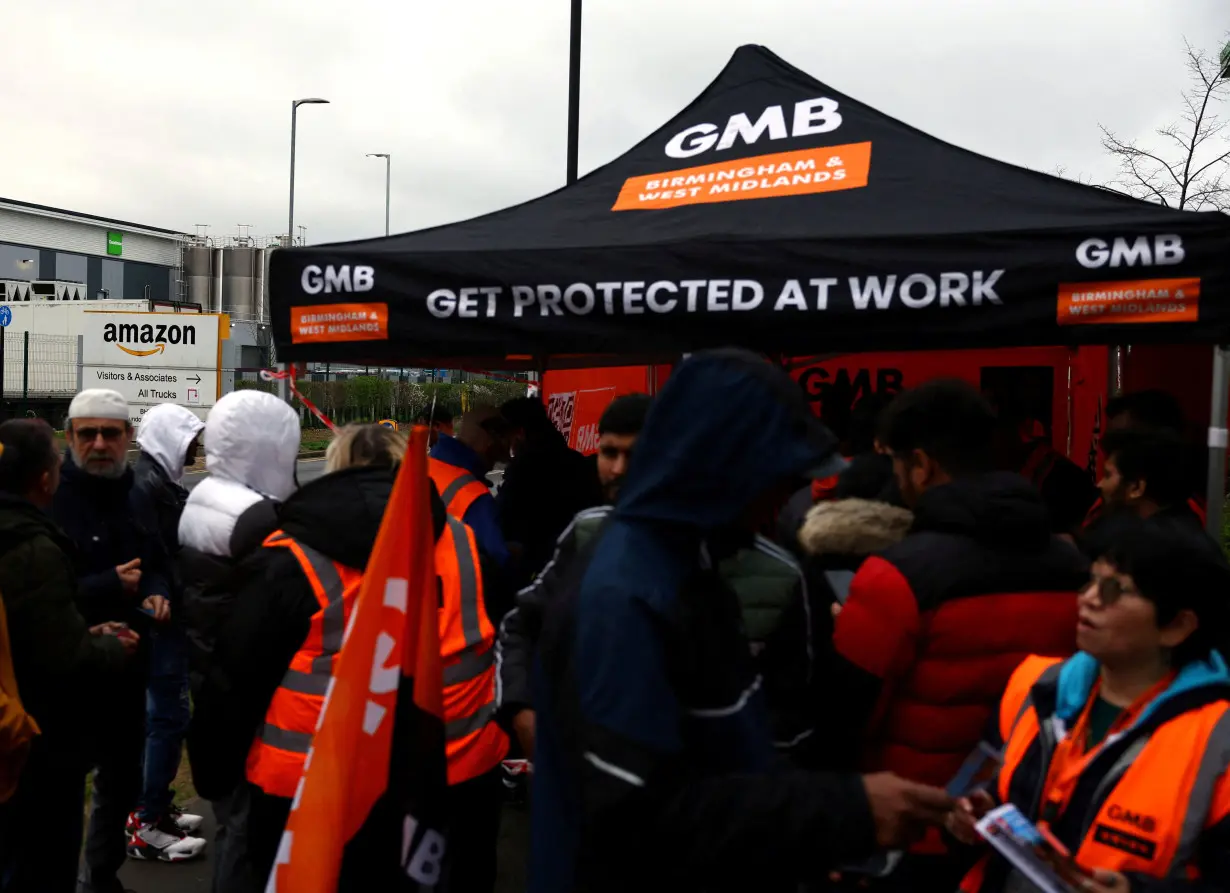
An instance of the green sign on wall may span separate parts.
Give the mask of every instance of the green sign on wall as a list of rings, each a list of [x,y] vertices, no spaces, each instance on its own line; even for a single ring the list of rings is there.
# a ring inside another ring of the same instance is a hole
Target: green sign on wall
[[[118,256],[122,255],[123,241],[123,234],[120,232],[112,232],[110,230],[107,234],[107,254]]]

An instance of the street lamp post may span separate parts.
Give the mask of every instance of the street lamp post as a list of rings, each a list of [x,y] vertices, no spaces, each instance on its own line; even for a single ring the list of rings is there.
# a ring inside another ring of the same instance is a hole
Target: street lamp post
[[[328,104],[328,100],[317,98],[306,98],[292,101],[290,164],[289,193],[289,217],[287,233],[291,248],[294,244],[294,204],[295,158],[297,115],[297,110],[300,105],[307,104]]]
[[[582,0],[572,0],[571,7],[569,67],[568,119],[567,128],[567,164],[566,181],[569,185],[578,179],[579,144],[579,101],[580,79]]]
[[[292,101],[289,192],[289,206],[287,235],[288,247],[294,247],[295,150],[296,144],[297,112],[299,106],[305,104],[328,104],[328,100],[320,98],[305,98]],[[290,383],[288,379],[280,379],[279,384],[279,390],[281,398],[290,403]],[[286,364],[282,364],[282,368],[286,369]]]
[[[391,186],[391,155],[387,153],[368,153],[367,157],[383,158],[386,162],[386,191],[385,214],[385,236],[390,235],[390,208]]]

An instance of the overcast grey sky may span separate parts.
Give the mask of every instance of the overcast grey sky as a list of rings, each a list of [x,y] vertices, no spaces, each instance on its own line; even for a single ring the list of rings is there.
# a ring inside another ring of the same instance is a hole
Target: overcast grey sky
[[[300,109],[295,222],[307,225],[310,242],[368,237],[383,230],[384,165],[364,153],[393,153],[393,232],[463,219],[550,191],[564,180],[569,0],[471,0],[462,4],[389,0],[207,0],[193,4],[156,0],[5,0],[0,5],[0,30],[8,36],[0,100],[6,127],[0,146],[0,195],[182,230],[207,222],[214,237],[232,234],[243,223],[259,236],[285,231],[290,99],[322,95],[333,104]],[[1099,147],[1099,121],[1127,136],[1142,135],[1176,117],[1184,78],[1182,38],[1214,50],[1230,26],[1228,0],[589,0],[585,9],[580,157],[582,173],[612,159],[669,119],[708,84],[740,43],[761,43],[833,87],[946,140],[1007,161],[1109,179],[1114,169]]]

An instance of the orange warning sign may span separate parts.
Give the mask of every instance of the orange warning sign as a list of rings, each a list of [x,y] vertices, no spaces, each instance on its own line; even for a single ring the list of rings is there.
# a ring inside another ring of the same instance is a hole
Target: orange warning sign
[[[704,166],[634,177],[626,180],[612,210],[660,209],[688,205],[809,194],[865,187],[868,181],[871,150],[870,141],[730,160]]]
[[[1079,283],[1063,283],[1059,284],[1057,319],[1058,325],[1107,324],[1134,324],[1199,321],[1200,278],[1176,278],[1131,281]]]
[[[291,329],[292,343],[298,344],[382,340],[388,340],[388,307],[386,303],[348,303],[308,306],[296,306],[291,308]]]

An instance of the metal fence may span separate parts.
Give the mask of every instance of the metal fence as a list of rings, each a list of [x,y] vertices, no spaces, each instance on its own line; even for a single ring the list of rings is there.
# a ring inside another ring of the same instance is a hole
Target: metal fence
[[[78,390],[78,338],[73,336],[61,336],[24,332],[5,332],[3,346],[3,396],[8,399],[25,398],[70,397]]]
[[[446,412],[459,412],[473,405],[500,403],[525,393],[525,382],[499,381],[451,371],[446,382],[424,382],[393,375],[393,370],[372,368],[369,375],[354,372],[311,375],[310,379],[298,382],[304,395],[338,423],[390,417],[406,421],[432,406]],[[78,390],[80,378],[79,337],[5,331],[3,343],[3,389],[0,393],[0,412],[7,406],[8,414],[47,410],[47,406],[70,399]],[[252,388],[278,393],[277,383],[261,381],[257,367],[220,368],[224,388]],[[309,412],[301,411],[306,425],[317,424]],[[233,373],[233,386],[228,379],[228,373]]]

